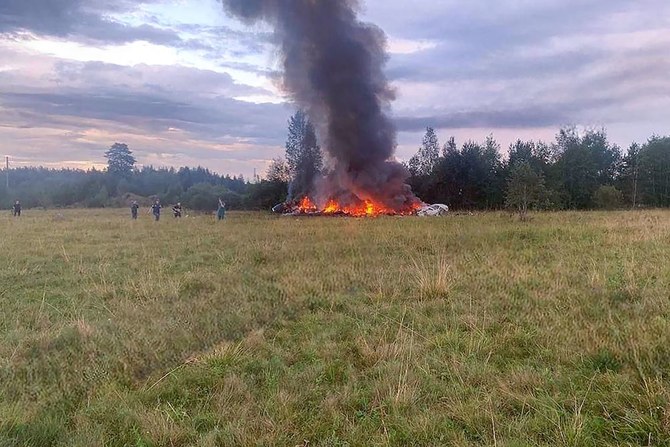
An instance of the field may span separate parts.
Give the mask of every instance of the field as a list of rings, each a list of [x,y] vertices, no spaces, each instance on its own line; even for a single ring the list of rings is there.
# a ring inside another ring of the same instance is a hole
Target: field
[[[536,214],[527,223],[505,214],[455,215],[444,218],[290,218],[251,213],[231,213],[223,223],[204,215],[176,221],[166,214],[158,224],[144,214],[132,223],[124,210],[27,211],[20,219],[0,215],[0,446],[534,446],[670,445],[670,211]]]

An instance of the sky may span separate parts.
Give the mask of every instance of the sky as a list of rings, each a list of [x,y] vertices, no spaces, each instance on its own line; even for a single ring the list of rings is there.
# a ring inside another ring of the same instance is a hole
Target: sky
[[[296,110],[281,88],[278,49],[272,45],[272,30],[263,24],[249,27],[227,16],[217,0],[0,0],[0,152],[10,156],[12,166],[37,166],[78,168],[105,167],[104,151],[116,142],[127,143],[142,166],[203,166],[219,173],[251,177],[255,171],[262,177],[271,159],[282,156],[288,117]],[[505,147],[518,138],[551,141],[560,126],[606,127],[610,140],[626,149],[633,141],[643,142],[653,134],[670,135],[670,3],[666,0],[391,0],[360,0],[361,20],[374,23],[387,33],[389,58],[385,71],[397,95],[391,111],[399,133],[396,157],[405,161],[416,152],[427,125],[435,127],[442,142],[454,135],[459,143],[492,135]]]

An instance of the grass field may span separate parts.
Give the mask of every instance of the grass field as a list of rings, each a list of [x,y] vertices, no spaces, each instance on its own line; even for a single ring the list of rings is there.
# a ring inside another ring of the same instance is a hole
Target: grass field
[[[125,210],[27,212],[19,219],[0,215],[0,446],[470,446],[541,446],[670,445],[670,211],[535,214],[529,223],[501,213],[439,218],[292,218],[235,212],[218,224],[210,215],[153,223],[145,213],[137,223],[129,220]]]

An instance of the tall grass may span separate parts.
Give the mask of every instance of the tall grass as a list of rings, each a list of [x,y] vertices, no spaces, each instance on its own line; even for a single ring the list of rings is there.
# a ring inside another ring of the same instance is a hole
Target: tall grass
[[[530,222],[519,222],[499,213],[439,218],[303,219],[234,212],[222,223],[208,216],[153,222],[146,217],[135,223],[117,210],[73,211],[28,211],[19,220],[0,215],[0,307],[0,446],[188,446],[303,445],[318,446],[401,445],[593,446],[670,445],[670,321],[669,211],[537,214]]]

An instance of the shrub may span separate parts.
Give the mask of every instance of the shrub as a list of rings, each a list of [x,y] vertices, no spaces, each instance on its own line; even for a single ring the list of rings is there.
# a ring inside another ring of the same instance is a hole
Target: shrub
[[[617,189],[613,186],[600,186],[595,192],[593,196],[593,202],[597,208],[610,210],[620,208],[622,207],[624,200],[622,192]]]

